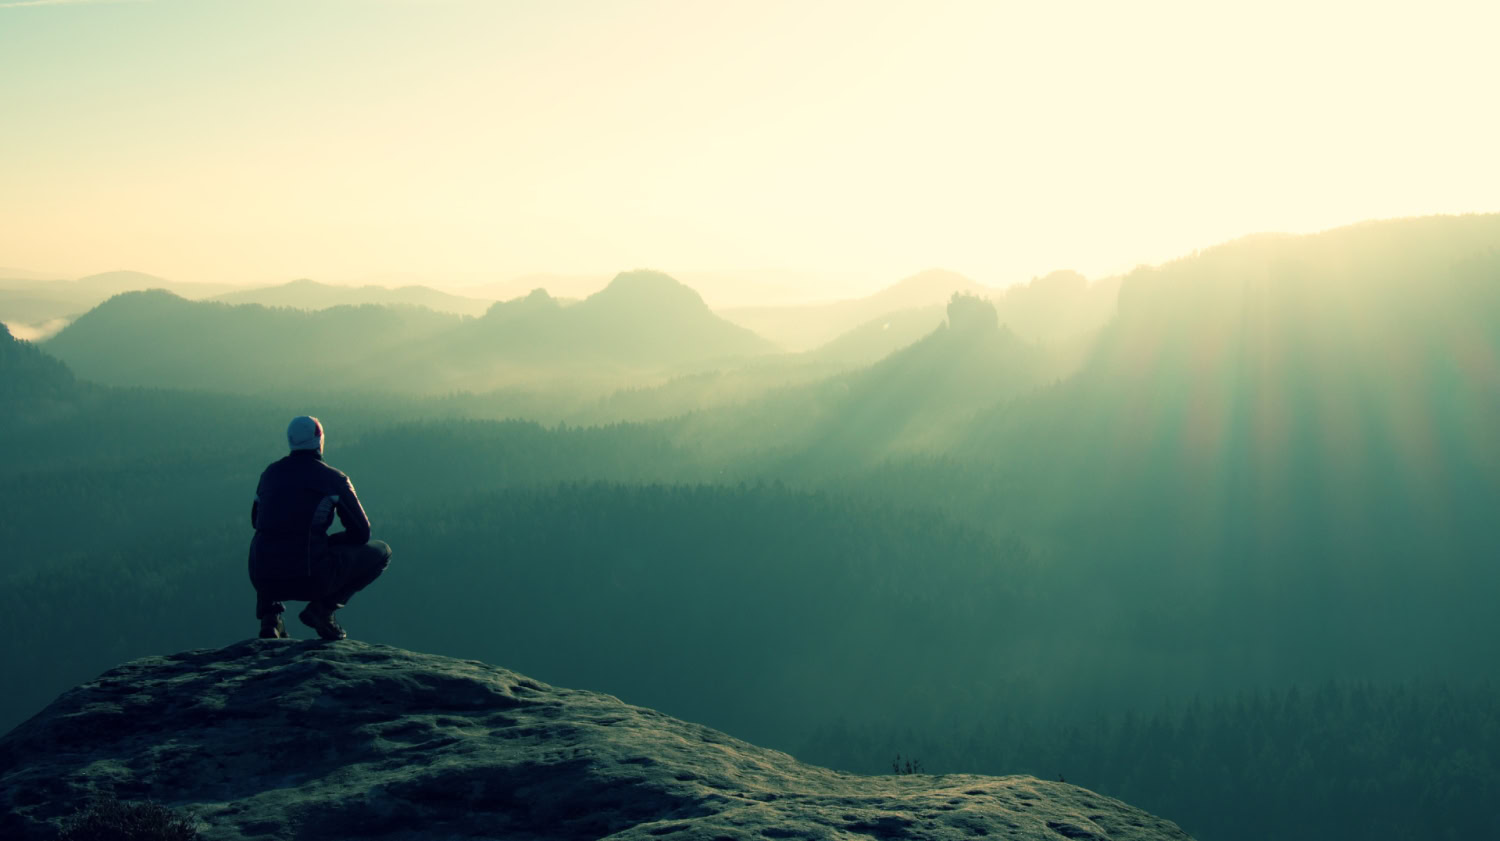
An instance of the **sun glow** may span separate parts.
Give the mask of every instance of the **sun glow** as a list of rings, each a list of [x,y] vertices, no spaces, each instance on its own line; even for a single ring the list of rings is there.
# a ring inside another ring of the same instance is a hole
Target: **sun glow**
[[[635,266],[767,276],[773,269],[802,271],[797,283],[870,289],[936,264],[998,286],[1069,266],[1095,278],[1258,230],[1313,231],[1367,218],[1494,210],[1500,175],[1491,158],[1500,136],[1489,111],[1490,35],[1500,24],[1495,4],[1436,3],[1403,10],[1359,4],[690,3],[290,2],[156,2],[0,7],[0,109],[11,128],[0,136],[0,265],[75,274],[127,267],[183,280],[277,282],[304,275],[330,280],[412,271],[428,282],[540,272],[608,274]]]

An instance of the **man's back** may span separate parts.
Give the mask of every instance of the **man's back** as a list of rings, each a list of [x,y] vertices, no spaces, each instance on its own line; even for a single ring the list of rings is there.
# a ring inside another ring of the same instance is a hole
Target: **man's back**
[[[362,544],[370,539],[370,525],[347,476],[324,462],[316,451],[298,450],[268,466],[261,476],[252,510],[252,523],[256,530],[251,562],[251,573],[253,577],[276,578],[305,575],[309,573],[308,565],[332,543]],[[336,512],[346,531],[330,537],[325,534]]]

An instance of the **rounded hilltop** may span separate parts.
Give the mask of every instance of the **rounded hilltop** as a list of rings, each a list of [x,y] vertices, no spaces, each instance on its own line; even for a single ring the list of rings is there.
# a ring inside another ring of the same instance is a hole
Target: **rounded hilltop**
[[[19,839],[51,839],[64,816],[100,795],[155,801],[192,815],[203,839],[297,839],[507,837],[562,839],[744,838],[1078,838],[1153,841],[1188,838],[1176,825],[1079,787],[1022,776],[916,775],[865,777],[826,770],[604,694],[553,687],[495,666],[356,642],[253,641],[130,662],[70,691],[0,741],[0,836]]]

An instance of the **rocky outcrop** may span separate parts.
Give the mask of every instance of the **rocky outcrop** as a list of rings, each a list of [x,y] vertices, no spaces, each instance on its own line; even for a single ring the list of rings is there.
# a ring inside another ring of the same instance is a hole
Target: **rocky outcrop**
[[[204,839],[612,839],[857,839],[862,838],[1187,839],[1178,826],[1117,801],[1071,785],[1018,776],[922,775],[866,777],[829,771],[603,694],[552,687],[494,666],[355,642],[256,641],[130,662],[70,691],[0,741],[0,838],[51,839],[61,818],[94,797],[111,793],[123,800],[152,800],[193,813]]]

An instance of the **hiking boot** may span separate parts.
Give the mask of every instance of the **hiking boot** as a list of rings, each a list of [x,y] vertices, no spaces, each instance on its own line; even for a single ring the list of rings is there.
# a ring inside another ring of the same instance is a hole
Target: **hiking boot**
[[[276,613],[261,617],[259,638],[268,639],[289,638],[281,613]]]
[[[315,630],[322,639],[332,641],[347,638],[347,634],[333,618],[334,611],[314,603],[310,603],[299,614],[299,618],[302,623]]]

